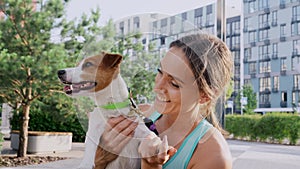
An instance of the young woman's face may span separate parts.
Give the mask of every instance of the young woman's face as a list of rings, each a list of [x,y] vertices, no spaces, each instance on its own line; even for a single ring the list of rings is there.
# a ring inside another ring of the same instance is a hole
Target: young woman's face
[[[154,105],[157,111],[163,114],[171,114],[178,115],[179,112],[185,112],[189,111],[198,103],[199,99],[199,93],[197,85],[193,73],[188,64],[187,58],[181,48],[173,47],[166,53],[166,56],[162,59],[160,64],[161,68],[158,69],[158,74],[156,75],[155,82],[154,91],[156,94]]]

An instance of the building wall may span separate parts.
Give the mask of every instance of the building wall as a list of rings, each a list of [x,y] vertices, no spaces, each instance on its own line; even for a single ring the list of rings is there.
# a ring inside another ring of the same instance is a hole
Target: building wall
[[[299,74],[295,69],[299,61],[298,49],[300,44],[300,4],[298,0],[285,1],[281,0],[272,1],[274,0],[246,0],[243,5],[244,13],[244,24],[243,28],[244,38],[244,73],[245,83],[250,83],[253,87],[258,96],[258,108],[289,108],[290,111],[294,102],[296,106],[300,102],[299,91]],[[277,83],[277,79],[279,79],[279,83]]]

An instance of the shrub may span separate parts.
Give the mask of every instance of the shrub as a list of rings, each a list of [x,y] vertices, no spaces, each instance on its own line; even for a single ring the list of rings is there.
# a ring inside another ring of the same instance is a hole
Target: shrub
[[[46,131],[69,132],[73,132],[73,142],[83,142],[85,139],[85,135],[87,128],[88,119],[86,114],[94,107],[87,99],[83,98],[76,100],[60,94],[55,94],[50,98],[40,98],[43,100],[34,101],[32,109],[31,107],[29,126],[29,131]],[[19,130],[19,122],[21,117],[21,110],[18,112],[14,110],[13,116],[11,120],[12,128],[14,130]]]
[[[291,144],[295,145],[300,137],[300,116],[291,114],[280,113],[271,113],[263,116],[255,115],[246,115],[242,116],[238,115],[230,115],[226,116],[226,130],[232,134],[233,134],[235,138],[240,138],[238,137],[254,140],[259,140],[264,141],[268,140],[272,142],[277,142],[281,143],[284,139],[288,138]]]

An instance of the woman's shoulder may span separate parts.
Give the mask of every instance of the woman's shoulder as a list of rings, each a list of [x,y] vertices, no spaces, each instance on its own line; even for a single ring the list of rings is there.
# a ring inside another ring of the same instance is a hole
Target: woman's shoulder
[[[213,128],[211,128],[199,142],[196,148],[188,166],[188,168],[195,168],[199,169],[203,168],[203,169],[207,168],[226,169],[231,169],[232,167],[232,157],[227,143],[223,136],[217,129]]]

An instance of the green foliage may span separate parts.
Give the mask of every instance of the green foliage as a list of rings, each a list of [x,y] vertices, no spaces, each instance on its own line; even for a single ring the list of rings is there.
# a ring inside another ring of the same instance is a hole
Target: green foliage
[[[98,21],[100,14],[100,9],[91,10],[91,15],[84,15],[78,20],[67,21],[64,9],[68,1],[54,0],[37,3],[40,7],[35,11],[33,7],[35,3],[31,0],[1,0],[6,5],[1,5],[0,9],[5,14],[7,19],[0,21],[0,60],[1,64],[0,71],[0,93],[1,101],[8,103],[15,109],[15,115],[13,122],[13,128],[19,128],[19,119],[22,124],[24,118],[22,112],[22,107],[30,105],[30,117],[29,130],[58,131],[73,131],[73,136],[75,140],[82,140],[85,135],[81,126],[86,126],[86,117],[82,116],[83,124],[80,124],[77,118],[77,105],[73,104],[73,100],[63,95],[59,96],[54,92],[59,92],[62,88],[57,76],[57,70],[74,65],[77,59],[81,54],[85,41],[91,41],[99,31]],[[56,34],[58,40],[53,40],[52,32]]]
[[[236,115],[230,115],[226,116],[226,130],[233,134],[235,138],[241,138],[253,140],[268,141],[282,143],[283,140],[287,138],[292,145],[296,144],[298,139],[300,139],[300,116],[291,114],[285,114],[273,113],[262,116],[258,115],[242,115],[244,116]]]
[[[73,133],[73,142],[83,142],[85,138],[85,133],[87,130],[88,121],[87,117],[87,113],[93,110],[93,103],[89,99],[85,98],[75,99],[57,93],[49,97],[42,97],[33,102],[32,106],[37,108],[32,109],[30,113],[30,117],[29,130],[32,131],[64,131]],[[22,118],[22,114],[15,110],[12,120],[11,118],[12,130],[19,130],[19,119]]]
[[[244,85],[242,91],[241,90],[240,93],[239,92],[236,98],[235,104],[236,103],[237,103],[236,108],[239,109],[240,109],[241,105],[240,104],[241,96],[241,92],[242,92],[243,97],[247,97],[247,105],[244,106],[244,113],[247,114],[253,114],[253,110],[256,108],[257,104],[256,95],[251,85]]]
[[[3,140],[4,135],[0,132],[0,153],[1,155],[2,146],[4,139]],[[0,118],[0,127],[2,123],[1,119]]]

